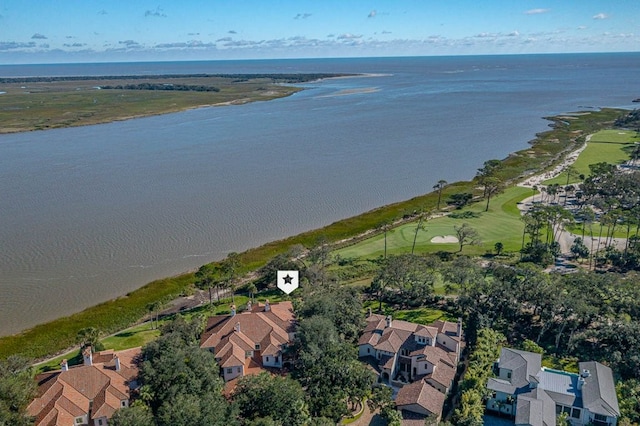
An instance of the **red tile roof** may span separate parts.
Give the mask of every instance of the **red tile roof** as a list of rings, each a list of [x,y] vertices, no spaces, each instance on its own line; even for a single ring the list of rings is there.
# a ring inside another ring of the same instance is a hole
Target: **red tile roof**
[[[220,359],[221,367],[244,365],[249,351],[259,351],[261,355],[279,355],[283,345],[290,344],[290,336],[295,332],[297,323],[294,316],[292,303],[287,301],[269,305],[269,310],[265,310],[265,305],[260,304],[252,306],[251,310],[233,315],[219,315],[210,317],[200,342],[201,348],[212,348],[216,358]],[[254,349],[258,346],[259,350]]]
[[[61,425],[74,424],[75,417],[80,417],[89,413],[89,406],[92,405],[92,418],[98,418],[103,416],[109,418],[121,405],[121,400],[129,400],[129,381],[133,380],[137,374],[135,359],[140,353],[140,347],[120,352],[106,351],[93,354],[93,364],[72,367],[67,371],[60,371],[45,373],[37,376],[38,386],[38,396],[27,408],[29,415],[36,417],[36,426],[49,425]],[[116,356],[120,359],[121,371],[115,371],[115,361]]]

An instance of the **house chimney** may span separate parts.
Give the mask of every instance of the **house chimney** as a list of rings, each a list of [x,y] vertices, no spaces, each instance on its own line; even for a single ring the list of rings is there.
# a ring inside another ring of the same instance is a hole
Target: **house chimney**
[[[121,369],[121,364],[118,356],[116,355],[114,359],[115,363],[115,371],[119,372]]]
[[[386,328],[390,328],[392,324],[392,316],[390,315],[389,314],[386,318]]]
[[[577,384],[577,388],[578,390],[582,390],[585,384],[585,380],[584,377],[580,376],[578,379]]]
[[[92,349],[90,345],[87,345],[82,351],[83,358],[83,362],[85,366],[91,366],[92,364]]]
[[[236,315],[236,305],[231,305],[231,315],[232,317]]]
[[[234,331],[238,333],[240,332],[240,322],[236,322],[236,324],[234,326]]]
[[[247,303],[247,311],[251,312],[252,308],[252,303],[250,299]]]
[[[61,363],[61,370],[64,372],[69,370],[68,364],[68,360],[67,359],[63,359]]]
[[[264,310],[265,312],[269,312],[271,310],[269,300],[267,300],[269,299],[265,300],[265,305]]]
[[[458,319],[457,326],[457,330],[456,335],[457,337],[461,337],[462,335],[462,319],[460,316]]]
[[[590,376],[590,371],[587,369],[583,369],[580,376],[583,378],[591,377]]]

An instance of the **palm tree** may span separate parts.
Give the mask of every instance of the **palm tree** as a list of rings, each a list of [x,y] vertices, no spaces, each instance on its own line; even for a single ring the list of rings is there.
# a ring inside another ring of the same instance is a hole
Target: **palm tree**
[[[445,180],[439,180],[436,185],[432,186],[434,187],[432,188],[438,192],[437,209],[438,210],[439,210],[441,201],[441,197],[443,188],[449,183]]]
[[[226,285],[232,292],[232,303],[236,304],[235,303],[235,288],[236,280],[238,276],[240,265],[240,261],[239,254],[235,252],[230,252],[225,260],[222,261],[221,268],[226,277]]]
[[[159,311],[162,307],[162,303],[159,301],[155,301],[151,303],[150,302],[147,306],[147,310],[151,313],[151,329],[158,328],[159,324]],[[154,313],[155,315],[156,326],[154,328]]]

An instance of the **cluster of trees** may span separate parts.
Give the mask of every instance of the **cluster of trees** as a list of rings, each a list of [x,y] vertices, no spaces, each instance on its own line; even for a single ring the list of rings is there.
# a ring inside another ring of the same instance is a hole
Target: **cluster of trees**
[[[222,395],[223,382],[219,375],[219,369],[212,353],[199,348],[199,339],[203,322],[195,320],[188,322],[179,317],[174,321],[162,327],[162,336],[146,345],[142,351],[139,379],[141,386],[139,399],[129,408],[120,409],[109,422],[115,426],[214,425],[238,425],[238,411],[237,406],[228,402]]]
[[[342,287],[308,288],[307,293],[296,309],[299,320],[298,345],[295,365],[294,376],[306,390],[311,416],[334,422],[360,405],[364,397],[370,393],[375,380],[374,374],[359,361],[355,344],[364,324],[360,294],[354,289]]]
[[[575,194],[576,201],[570,210],[565,207],[569,188],[575,189],[571,184],[565,187],[565,204],[536,205],[523,215],[525,226],[523,236],[521,253],[523,262],[531,262],[544,266],[550,265],[560,253],[559,238],[567,226],[578,225],[580,236],[571,247],[571,251],[576,258],[588,259],[590,265],[604,267],[611,266],[622,271],[640,269],[640,171],[622,172],[613,165],[604,162],[590,165],[590,175],[584,178]],[[624,230],[625,245],[621,250],[615,240],[616,231]],[[556,186],[548,186],[546,193],[555,197],[561,190]]]
[[[459,390],[459,394],[460,398],[458,407],[454,413],[453,420],[454,424],[464,426],[481,426],[483,423],[484,407],[484,397],[486,393],[486,386],[487,380],[491,377],[493,364],[499,356],[501,344],[506,340],[500,333],[488,328],[484,328],[478,331],[477,338],[472,348],[467,368],[464,375],[464,380],[460,383]]]
[[[215,293],[218,303],[220,300],[220,294],[230,291],[233,298],[240,274],[241,265],[239,255],[235,252],[230,252],[225,259],[220,262],[206,264],[200,267],[195,274],[196,280],[195,284],[197,288],[204,290],[208,290],[210,304],[213,304],[213,294]]]
[[[154,83],[142,83],[138,84],[117,85],[113,86],[108,85],[100,86],[101,89],[110,90],[143,90],[176,91],[185,91],[208,92],[219,92],[220,88],[212,86],[198,85],[172,84]]]
[[[598,221],[597,235],[599,252],[595,257],[596,262],[602,266],[609,264],[622,270],[640,269],[640,247],[639,243],[640,219],[640,171],[626,172],[618,170],[615,166],[605,163],[597,163],[589,166],[591,173],[580,186],[579,190],[576,194],[579,200],[579,209],[576,213],[576,217],[583,225],[583,230],[588,227],[590,237],[594,236],[593,228],[594,218]],[[616,247],[614,240],[615,231],[620,229],[624,230],[626,242],[622,250]],[[600,247],[604,242],[604,248]]]
[[[13,356],[5,360],[0,360],[0,426],[26,426],[32,424],[32,420],[25,415],[26,409],[28,405],[36,395],[36,384],[33,371],[27,359]]]
[[[434,285],[436,276],[433,272],[440,263],[439,257],[431,256],[423,256],[412,254],[402,254],[398,255],[392,255],[382,261],[380,267],[369,288],[370,293],[376,297],[379,303],[379,310],[382,311],[382,301],[406,306],[421,306],[432,300],[434,292]]]

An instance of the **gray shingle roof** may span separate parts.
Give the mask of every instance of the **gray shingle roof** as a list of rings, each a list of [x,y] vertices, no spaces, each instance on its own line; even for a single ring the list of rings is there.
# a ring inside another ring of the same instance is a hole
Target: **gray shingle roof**
[[[530,376],[536,376],[541,368],[541,355],[534,353],[508,348],[502,348],[499,363],[499,368],[504,368],[512,371],[511,384],[519,388],[524,386],[528,386]]]
[[[616,417],[620,415],[620,411],[616,394],[612,371],[609,367],[594,361],[588,362],[580,362],[579,366],[581,373],[585,370],[589,370],[589,376],[585,378],[585,383],[582,389],[583,406],[593,413],[609,416],[614,416]]]

